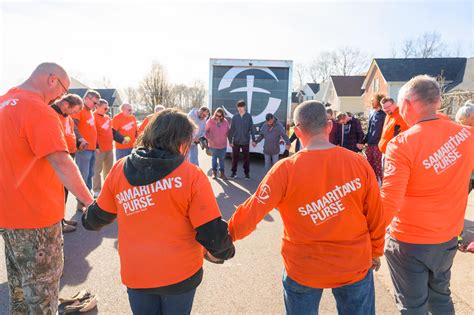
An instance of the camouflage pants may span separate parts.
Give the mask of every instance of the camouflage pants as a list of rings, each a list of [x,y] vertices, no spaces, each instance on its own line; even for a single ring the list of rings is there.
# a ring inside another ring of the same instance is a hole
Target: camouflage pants
[[[63,268],[63,254],[61,222],[48,227],[35,229],[0,229],[0,233],[4,237],[6,262],[10,295],[10,310],[11,314],[56,314],[58,306],[59,283]]]

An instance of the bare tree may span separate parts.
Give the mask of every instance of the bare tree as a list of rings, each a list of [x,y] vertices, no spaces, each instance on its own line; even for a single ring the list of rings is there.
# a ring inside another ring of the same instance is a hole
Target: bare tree
[[[303,63],[296,63],[294,67],[294,87],[298,89],[302,88],[305,83],[307,75],[308,70],[306,65]]]
[[[331,52],[323,51],[318,55],[317,59],[313,61],[308,69],[309,76],[314,83],[328,80],[332,73],[333,67],[331,56]]]
[[[420,36],[417,40],[417,51],[416,55],[421,58],[428,58],[439,57],[443,56],[446,52],[446,45],[442,42],[441,38],[441,34],[435,31],[430,32],[426,32]]]
[[[459,41],[456,41],[454,48],[454,57],[460,57],[462,53],[462,42],[458,40]]]
[[[416,50],[414,41],[410,39],[408,39],[404,41],[402,45],[401,50],[402,57],[406,59],[407,58],[414,57],[416,53]]]
[[[199,107],[204,105],[205,99],[207,94],[207,90],[204,83],[203,82],[198,80],[199,81],[195,81],[191,87],[189,87],[188,91],[190,100],[190,104],[194,107]]]
[[[152,66],[148,74],[144,78],[141,82],[138,90],[140,95],[141,100],[152,112],[156,105],[161,104],[165,105],[168,100],[170,92],[170,87],[167,80],[165,68],[161,64],[157,62],[153,62]]]
[[[140,97],[139,93],[137,89],[133,87],[128,87],[123,90],[123,95],[125,95],[126,99],[126,101],[130,103],[135,104],[140,102]]]
[[[368,65],[370,60],[367,54],[361,51],[360,49],[347,46],[346,47],[342,47],[331,53],[331,58],[334,74],[342,75],[347,76],[361,73],[365,71]]]

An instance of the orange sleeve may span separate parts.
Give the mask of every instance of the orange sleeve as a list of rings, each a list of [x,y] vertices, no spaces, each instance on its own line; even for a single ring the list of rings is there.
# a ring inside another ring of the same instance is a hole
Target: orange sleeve
[[[285,164],[281,161],[269,171],[262,181],[254,194],[250,197],[241,205],[237,209],[229,221],[229,231],[234,241],[241,239],[247,236],[256,229],[257,224],[272,210],[280,204],[286,193],[288,178]]]
[[[409,149],[403,145],[404,139],[403,135],[400,135],[390,141],[387,147],[385,159],[385,165],[384,178],[381,193],[386,222],[387,227],[391,223],[392,219],[399,210],[403,200],[406,190],[410,175],[411,163],[407,154]]]
[[[192,192],[190,204],[188,210],[188,215],[194,229],[210,221],[222,216],[219,209],[209,180],[202,170],[196,167],[196,179],[191,186]]]
[[[35,112],[30,112],[27,116],[24,126],[24,131],[29,144],[34,155],[39,159],[44,157],[52,153],[63,151],[68,152],[68,148],[66,143],[62,124],[57,114],[53,112],[53,110],[49,108],[42,108]]]
[[[117,172],[123,172],[123,163],[116,163],[111,170],[107,176],[104,182],[97,201],[98,206],[103,210],[110,213],[117,214],[117,207],[115,203],[116,199],[115,198],[113,190],[113,183],[115,182],[114,178]]]
[[[143,121],[138,130],[138,134],[139,134],[143,133],[145,128],[148,124],[149,120],[148,119],[148,115]]]
[[[378,257],[383,256],[385,229],[385,218],[378,184],[375,175],[367,161],[364,160],[366,167],[368,176],[367,181],[367,187],[364,200],[364,214],[366,218],[368,228],[371,239],[372,249],[372,257]]]

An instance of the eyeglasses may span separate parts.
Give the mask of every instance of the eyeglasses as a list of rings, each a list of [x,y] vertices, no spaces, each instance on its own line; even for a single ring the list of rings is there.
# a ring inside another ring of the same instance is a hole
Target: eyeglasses
[[[63,95],[67,94],[68,92],[68,90],[59,78],[52,74],[49,75],[51,76],[55,76],[57,80],[63,89],[64,91]]]
[[[220,115],[215,115],[216,118],[222,118],[224,116]]]

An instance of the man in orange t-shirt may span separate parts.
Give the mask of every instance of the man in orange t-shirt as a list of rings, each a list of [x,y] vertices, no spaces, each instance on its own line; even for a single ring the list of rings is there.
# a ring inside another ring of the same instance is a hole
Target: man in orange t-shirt
[[[154,113],[147,116],[145,118],[138,129],[138,136],[139,136],[144,133],[143,132],[145,128],[148,124],[151,118],[157,113],[165,109],[166,108],[162,105],[156,105],[154,109]]]
[[[384,122],[382,134],[378,146],[382,153],[385,154],[386,149],[388,142],[400,133],[408,129],[408,126],[400,115],[398,106],[392,98],[385,97],[380,102],[382,106],[383,111],[387,114]]]
[[[286,311],[289,314],[317,314],[323,288],[331,288],[339,306],[344,308],[347,314],[375,314],[374,289],[372,268],[378,269],[383,251],[384,233],[383,211],[377,181],[371,167],[363,157],[346,149],[334,145],[329,142],[329,135],[332,125],[327,119],[324,105],[315,101],[306,101],[297,107],[294,114],[295,130],[305,149],[289,158],[280,161],[273,167],[262,181],[254,194],[237,209],[229,222],[229,231],[234,241],[245,237],[255,230],[256,226],[272,209],[277,208],[282,218],[284,227],[281,252],[284,260],[285,270],[283,282]]]
[[[390,141],[387,147],[385,175],[382,190],[382,197],[389,227],[389,238],[386,245],[385,254],[395,289],[395,295],[397,306],[402,313],[417,314],[427,314],[429,310],[434,314],[454,314],[454,308],[450,295],[450,272],[457,246],[457,238],[463,227],[468,195],[468,187],[471,173],[474,168],[474,138],[469,127],[458,125],[446,119],[440,119],[436,112],[440,105],[441,91],[438,83],[434,78],[424,75],[415,77],[401,88],[399,95],[400,114],[410,128]]]
[[[95,159],[95,153],[97,145],[97,131],[93,115],[93,111],[99,103],[100,95],[97,91],[92,90],[88,90],[85,94],[83,99],[84,105],[83,109],[78,113],[72,116],[75,123],[75,127],[76,138],[78,139],[79,149],[76,153],[75,160],[78,166],[82,176],[90,191],[92,188],[92,178],[94,173]],[[83,211],[85,207],[78,199],[77,207],[77,211]]]
[[[3,237],[5,246],[6,267],[9,281],[10,311],[14,314],[56,314],[58,306],[59,281],[63,268],[62,234],[60,221],[64,216],[64,185],[85,204],[91,204],[93,200],[81,178],[79,171],[69,155],[68,150],[60,120],[52,108],[47,106],[66,93],[70,83],[70,79],[62,67],[53,63],[41,63],[27,80],[0,97],[0,233]]]
[[[67,94],[58,101],[54,103],[51,107],[56,111],[61,122],[62,123],[64,135],[70,156],[74,158],[76,150],[76,137],[74,131],[74,122],[70,115],[72,115],[78,112],[82,109],[83,105],[83,100],[79,95],[73,94]],[[76,229],[77,222],[72,220],[68,220],[62,219],[62,232],[67,233],[75,231]],[[67,204],[68,191],[65,187],[65,198],[64,203]]]
[[[109,109],[109,103],[104,99],[100,99],[95,111],[94,116],[97,132],[97,146],[95,163],[94,174],[92,179],[94,196],[97,197],[102,187],[102,179],[105,180],[113,165],[114,160],[113,153],[113,142],[114,140],[120,143],[126,142],[123,136],[119,134],[116,130],[112,128],[112,119],[106,114]]]
[[[137,125],[135,116],[133,116],[133,110],[132,105],[125,103],[120,106],[121,112],[115,116],[112,120],[112,125],[115,130],[124,136],[125,142],[121,143],[115,142],[115,155],[116,161],[130,154],[134,146],[137,135]]]

